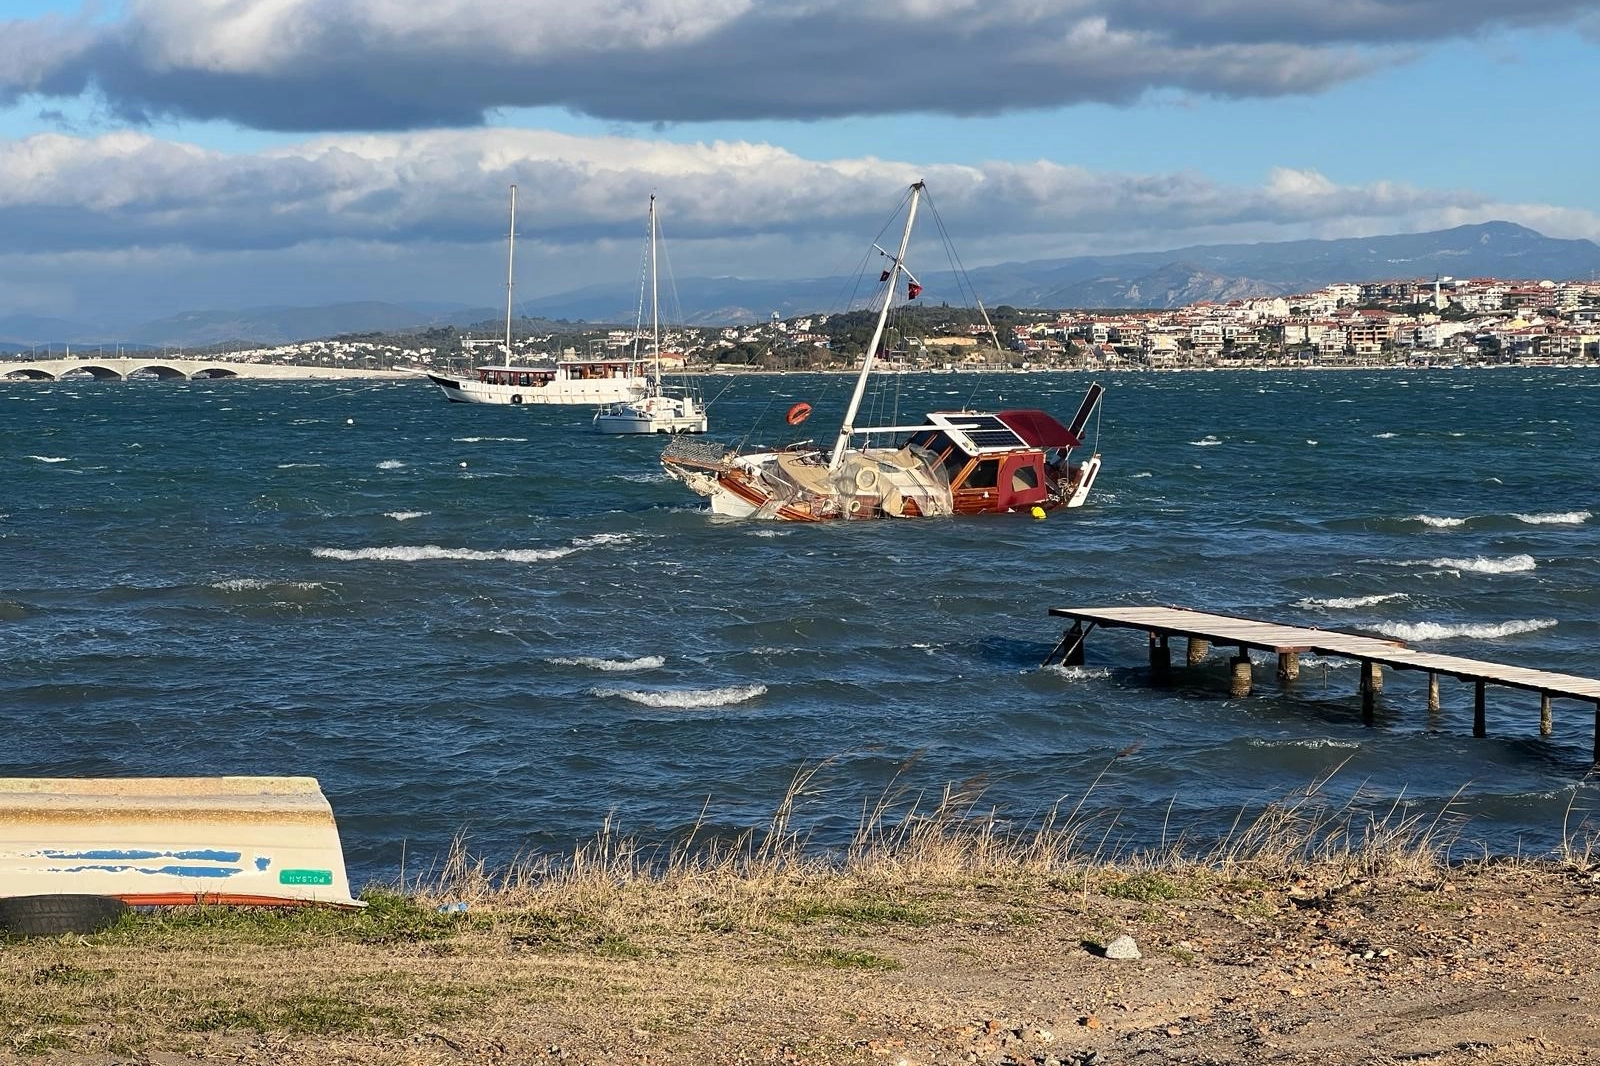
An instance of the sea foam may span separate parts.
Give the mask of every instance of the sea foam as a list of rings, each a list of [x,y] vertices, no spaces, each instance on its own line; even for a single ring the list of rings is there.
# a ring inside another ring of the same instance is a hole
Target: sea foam
[[[42,463],[53,464],[72,461],[66,457],[60,457],[37,455],[30,454],[25,457],[35,460]]]
[[[1429,622],[1409,623],[1399,622],[1378,624],[1373,627],[1376,631],[1400,640],[1415,641],[1439,640],[1455,638],[1495,639],[1552,628],[1558,624],[1556,619],[1508,620],[1501,623],[1474,623],[1448,624]]]
[[[393,511],[384,513],[384,517],[390,518],[397,521],[406,521],[425,516],[431,513],[426,511]]]
[[[442,560],[477,561],[540,562],[560,558],[573,553],[577,548],[537,549],[509,549],[489,551],[459,548],[447,548],[437,545],[362,548],[358,549],[316,548],[311,551],[314,556],[345,561],[386,561],[409,562]]]
[[[1415,561],[1408,565],[1422,565],[1477,573],[1496,574],[1531,571],[1536,568],[1536,563],[1532,556],[1525,554],[1519,554],[1498,559],[1481,556],[1470,558],[1439,558],[1423,561]]]
[[[551,658],[546,661],[554,665],[583,667],[608,672],[631,672],[655,669],[665,664],[664,656],[650,655],[628,660],[614,660],[595,657],[561,657]]]
[[[744,702],[765,694],[768,690],[764,684],[701,689],[669,690],[641,690],[610,688],[597,688],[590,691],[591,695],[601,698],[615,697],[653,708],[696,709],[726,706]]]
[[[1417,521],[1434,528],[1453,528],[1465,525],[1468,519],[1456,517],[1443,517],[1424,514],[1411,515],[1408,520]]]
[[[1531,514],[1515,513],[1511,516],[1524,523],[1536,525],[1557,524],[1578,525],[1587,522],[1592,516],[1592,512],[1585,510],[1581,511]]]
[[[1352,609],[1371,606],[1388,601],[1407,598],[1405,593],[1387,593],[1353,597],[1339,597],[1323,599],[1307,598],[1296,601],[1294,606],[1306,609]]]

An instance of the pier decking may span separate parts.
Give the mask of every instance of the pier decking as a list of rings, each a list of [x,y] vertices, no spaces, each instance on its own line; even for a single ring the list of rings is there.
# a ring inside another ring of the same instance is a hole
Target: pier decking
[[[1548,736],[1552,730],[1551,699],[1578,699],[1594,705],[1594,761],[1600,765],[1600,680],[1579,676],[1415,650],[1401,641],[1315,628],[1290,626],[1175,607],[1051,607],[1050,615],[1073,619],[1073,624],[1045,662],[1083,663],[1083,641],[1095,627],[1143,630],[1147,633],[1152,676],[1160,682],[1171,674],[1170,638],[1187,637],[1187,663],[1194,666],[1204,661],[1212,645],[1237,648],[1231,659],[1230,691],[1238,698],[1249,694],[1254,680],[1250,651],[1276,653],[1279,682],[1291,683],[1298,677],[1299,655],[1307,653],[1357,660],[1361,665],[1360,688],[1364,718],[1370,725],[1374,718],[1376,694],[1382,689],[1382,668],[1425,671],[1428,676],[1428,710],[1439,710],[1438,678],[1442,675],[1475,684],[1473,735],[1486,737],[1485,687],[1493,684],[1540,693],[1541,701],[1540,733]]]

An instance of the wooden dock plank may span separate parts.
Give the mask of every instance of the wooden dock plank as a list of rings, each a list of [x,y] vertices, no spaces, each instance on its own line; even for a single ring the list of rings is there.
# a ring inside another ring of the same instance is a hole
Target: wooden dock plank
[[[1206,640],[1215,645],[1229,645],[1279,653],[1313,653],[1358,659],[1400,669],[1422,670],[1468,681],[1481,681],[1541,692],[1552,697],[1579,699],[1600,704],[1600,680],[1580,676],[1415,650],[1398,640],[1312,627],[1298,627],[1176,607],[1052,607],[1048,613],[1106,627],[1142,629],[1161,637],[1181,636]]]

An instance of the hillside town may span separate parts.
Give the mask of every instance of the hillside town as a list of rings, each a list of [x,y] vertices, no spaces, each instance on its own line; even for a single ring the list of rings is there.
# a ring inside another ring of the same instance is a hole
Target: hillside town
[[[1161,370],[1204,368],[1374,368],[1408,366],[1557,365],[1600,362],[1600,282],[1437,278],[1329,285],[1310,293],[1197,303],[1170,309],[1024,310],[1003,306],[987,311],[909,304],[897,311],[884,356],[895,368],[910,371],[1094,369]],[[754,325],[670,328],[663,333],[661,364],[667,372],[846,370],[859,366],[873,316],[864,311],[779,318]],[[487,322],[475,332],[436,327],[413,333],[352,335],[270,346],[232,345],[189,352],[191,356],[245,362],[381,369],[432,369],[507,362],[504,342]],[[514,330],[509,363],[649,355],[648,340],[635,328],[522,319]],[[9,357],[20,361],[45,356],[37,350]]]

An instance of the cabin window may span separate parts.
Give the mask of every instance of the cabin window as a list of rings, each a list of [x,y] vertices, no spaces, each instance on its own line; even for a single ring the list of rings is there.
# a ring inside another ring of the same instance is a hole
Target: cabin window
[[[1011,492],[1023,492],[1027,490],[1038,488],[1039,482],[1037,473],[1033,465],[1018,465],[1012,472],[1011,479]]]
[[[530,375],[524,372],[520,374],[519,383],[521,387],[530,387]]]
[[[978,461],[962,487],[966,488],[979,489],[993,488],[997,486],[1000,459],[994,458]]]

